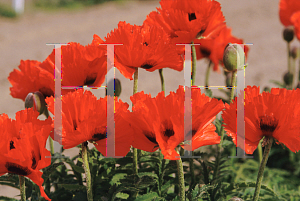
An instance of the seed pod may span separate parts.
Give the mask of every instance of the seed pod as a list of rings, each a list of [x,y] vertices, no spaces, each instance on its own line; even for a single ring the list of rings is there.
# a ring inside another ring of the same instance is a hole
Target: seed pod
[[[238,44],[233,44],[229,43],[225,48],[223,56],[223,60],[224,66],[226,71],[233,72],[235,71],[244,69],[245,55],[243,48]]]

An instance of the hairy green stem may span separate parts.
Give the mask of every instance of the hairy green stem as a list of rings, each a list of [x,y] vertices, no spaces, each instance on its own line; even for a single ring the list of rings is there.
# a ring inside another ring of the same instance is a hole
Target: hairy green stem
[[[178,177],[179,187],[179,193],[180,201],[185,201],[185,188],[184,177],[183,164],[181,158],[178,160],[176,160],[177,166]]]
[[[212,62],[210,61],[208,66],[206,70],[205,84],[205,86],[207,86],[208,88],[209,84],[209,78],[211,67]]]
[[[258,150],[259,160],[260,164],[262,160],[262,147],[261,143],[263,142],[260,141],[258,145]]]
[[[82,148],[82,157],[85,173],[86,177],[87,191],[87,195],[88,201],[93,201],[92,184],[90,170],[89,166],[88,153],[88,146],[87,148],[88,142],[84,142],[84,144],[83,142],[81,146]]]
[[[137,149],[135,148],[133,148],[133,164],[134,174],[136,174],[137,176],[138,172],[138,162]],[[134,75],[134,79],[133,94],[137,93],[138,89],[138,68],[136,68]]]
[[[273,137],[269,138],[269,141],[265,148],[263,158],[261,163],[260,166],[258,174],[257,179],[253,201],[258,201],[263,177],[264,169],[266,165],[268,158],[269,153],[273,142]]]
[[[236,72],[232,72],[231,86],[232,88],[231,87],[231,92],[230,99],[232,103],[234,96],[234,92],[236,84],[236,76],[237,72],[235,71]]]
[[[161,82],[161,90],[165,92],[165,86],[163,73],[163,69],[159,69],[159,73]]]
[[[19,175],[20,192],[21,200],[22,201],[26,201],[25,185],[25,180],[24,176]]]
[[[197,61],[196,56],[196,51],[195,46],[193,41],[191,46],[192,48],[192,86],[196,85],[195,84],[196,68],[196,59]]]
[[[159,151],[160,167],[160,172],[159,177],[158,188],[159,196],[161,196],[161,190],[163,182],[163,180],[165,169],[165,162],[166,162],[162,153],[160,152],[162,151]]]

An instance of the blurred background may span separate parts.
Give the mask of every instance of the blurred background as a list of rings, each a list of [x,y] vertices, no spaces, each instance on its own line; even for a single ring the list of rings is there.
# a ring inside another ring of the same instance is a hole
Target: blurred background
[[[59,43],[76,42],[86,45],[92,42],[94,33],[103,39],[110,31],[117,27],[118,21],[125,21],[132,24],[141,25],[148,14],[160,6],[158,0],[89,0],[26,0],[23,10],[16,13],[13,8],[13,0],[0,0],[0,89],[1,93],[0,106],[0,113],[6,113],[13,119],[16,112],[25,108],[22,100],[11,98],[9,89],[11,86],[7,78],[12,71],[20,65],[20,60],[37,60],[43,62],[52,51],[53,46],[46,46],[46,43]],[[226,19],[227,26],[231,28],[233,36],[243,39],[245,43],[252,43],[248,56],[245,80],[246,85],[254,85],[261,86],[261,92],[265,86],[276,87],[270,80],[277,80],[282,81],[283,74],[287,71],[287,48],[286,43],[282,38],[283,27],[279,19],[279,0],[252,1],[246,0],[218,0],[221,4],[223,13]],[[144,91],[154,96],[161,91],[158,71],[150,73],[140,69],[139,74],[139,91]],[[179,86],[184,84],[184,73],[165,68],[164,72],[167,95],[170,91],[175,91]],[[129,98],[132,94],[133,81],[125,79],[116,68],[116,77],[121,80],[122,92],[119,98],[131,105]],[[196,85],[204,85],[205,72],[209,61],[204,59],[197,62]],[[217,86],[224,85],[225,81],[223,73],[211,72],[209,84]],[[11,196],[18,195],[19,191],[0,185],[0,195]],[[105,96],[105,90],[92,90],[99,96]],[[217,89],[213,89],[213,95],[222,95]],[[291,45],[297,45],[295,38]]]

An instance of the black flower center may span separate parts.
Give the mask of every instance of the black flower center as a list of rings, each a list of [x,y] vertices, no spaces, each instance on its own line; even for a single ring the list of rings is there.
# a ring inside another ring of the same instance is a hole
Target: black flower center
[[[148,69],[152,69],[150,68],[154,67],[154,65],[150,63],[146,63],[142,65],[141,64],[141,68]]]
[[[196,36],[196,38],[200,38],[205,31],[207,29],[201,29]]]
[[[34,152],[32,150],[32,164],[31,168],[34,169],[36,169],[38,163],[37,162],[36,156]],[[38,160],[41,160],[41,155],[39,154]]]
[[[188,13],[189,21],[191,21],[197,19],[195,13]]]
[[[144,42],[143,45],[148,46],[148,43],[146,42]]]
[[[278,121],[275,117],[266,115],[267,116],[261,116],[260,119],[260,128],[263,132],[264,134],[269,135],[267,134],[272,134],[274,132],[278,125]]]
[[[74,119],[73,121],[73,126],[74,130],[77,130],[77,123]]]
[[[209,57],[211,53],[211,51],[207,48],[200,46],[200,50],[201,54],[205,57]]]
[[[17,164],[8,162],[5,165],[5,166],[7,169],[9,173],[16,174],[23,176],[26,176],[30,174],[31,172],[27,167],[23,167]]]
[[[155,134],[151,132],[147,131],[143,131],[143,133],[147,138],[148,140],[155,144],[158,144],[156,140]]]
[[[97,133],[93,135],[91,141],[96,141],[101,140],[106,138],[106,132],[104,133]]]
[[[174,134],[174,130],[172,129],[167,129],[163,132],[164,136],[169,137],[173,136]]]
[[[15,149],[14,142],[12,141],[10,141],[10,150],[13,149]]]
[[[88,76],[87,77],[85,81],[84,80],[84,85],[91,86],[89,85],[93,85],[96,80],[97,76],[97,74],[93,74]]]

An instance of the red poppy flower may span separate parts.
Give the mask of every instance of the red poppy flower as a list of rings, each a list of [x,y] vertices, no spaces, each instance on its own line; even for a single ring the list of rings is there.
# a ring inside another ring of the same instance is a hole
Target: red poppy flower
[[[281,22],[284,26],[288,26],[293,24],[291,20],[292,15],[296,12],[299,11],[300,11],[300,1],[296,0],[280,0],[279,9],[279,14]]]
[[[61,53],[62,57],[61,61],[62,75],[62,86],[84,86],[84,85],[96,87],[100,87],[103,82],[104,82],[106,73],[107,73],[106,57],[103,50],[94,45],[83,46],[78,43],[73,43],[73,42],[61,47]],[[40,67],[50,72],[54,73],[55,63],[55,49],[52,52],[43,63],[40,64]],[[62,90],[62,94],[65,94],[71,90]]]
[[[294,13],[291,18],[291,22],[292,22],[295,29],[295,33],[299,41],[300,39],[300,8],[299,11]]]
[[[38,66],[42,63],[38,62],[40,61],[30,60],[21,60],[19,67],[20,70],[14,69],[10,74],[8,78],[13,87],[10,87],[10,89],[12,97],[22,99],[24,102],[28,93],[32,92],[39,91],[46,97],[55,95],[54,94],[54,86],[53,72],[50,72],[43,69]]]
[[[299,122],[299,98],[300,90],[294,91],[283,89],[272,89],[270,93],[264,92],[260,95],[259,91],[259,87],[254,86],[252,87],[248,86],[245,90],[245,105],[244,103],[245,110],[245,152],[248,154],[252,154],[257,147],[260,140],[264,137],[267,139],[271,137],[275,138],[278,142],[286,145],[291,151],[295,152],[300,149],[300,137],[299,133],[300,127]],[[237,140],[243,140],[242,136],[237,134],[236,125],[236,98],[230,105],[226,104],[225,109],[222,116],[225,124],[225,130],[230,137],[232,137],[234,143],[237,144]]]
[[[45,148],[47,139],[52,129],[51,124],[51,119],[49,118],[45,121],[41,121],[37,119],[39,113],[30,109],[26,109],[16,113],[16,120],[10,120],[6,114],[2,114],[0,117],[0,134],[1,138],[0,145],[1,150],[0,159],[0,175],[7,173],[16,174],[27,177],[39,186],[41,194],[45,199],[50,200],[47,195],[46,195],[42,186],[43,183],[42,174],[39,170],[45,168],[51,164],[50,152]]]
[[[228,43],[235,43],[242,44],[243,40],[235,37],[231,35],[231,29],[227,27],[223,27],[219,35],[214,39],[197,39],[196,38],[195,43],[200,43],[200,45],[196,46],[195,45],[196,49],[197,59],[205,58],[209,58],[214,65],[213,70],[216,71],[220,72],[219,65],[220,62],[222,66],[223,64],[223,56],[224,50]],[[247,58],[247,55],[249,50],[249,46],[245,46],[245,54]]]
[[[143,27],[139,26],[127,24],[126,22],[119,22],[118,28],[111,32],[105,39],[105,43],[110,44],[123,44],[114,46],[115,52],[115,65],[126,78],[132,79],[136,67],[141,67],[148,71],[152,72],[158,69],[168,67],[180,71],[183,69],[183,62],[181,57],[174,51],[175,45],[170,45],[168,42],[168,37],[165,32],[161,29],[156,27],[144,25]],[[95,44],[98,40],[94,35]]]
[[[221,11],[221,8],[219,3],[215,1],[207,0],[176,0],[172,1],[166,0],[160,0],[161,8],[157,8],[158,12],[154,11],[150,13],[144,23],[153,25],[161,27],[166,31],[171,38],[171,43],[191,43],[195,39],[201,37],[209,38],[213,38],[218,35],[220,30],[225,24],[225,19]]]
[[[105,156],[107,155],[106,150],[107,114],[106,116],[107,101],[107,97],[98,99],[91,93],[92,92],[81,89],[67,94],[62,99],[62,144],[66,150],[67,149],[74,147],[84,142],[88,141],[92,142],[97,149]],[[131,134],[132,130],[126,120],[129,113],[128,108],[128,104],[124,103],[120,100],[115,102],[115,147],[116,149],[115,154],[118,156],[125,156],[130,149],[131,141],[132,141]],[[54,98],[51,97],[46,99],[49,111],[53,114],[54,112]]]
[[[151,98],[150,95],[146,95],[142,92],[132,95],[131,99],[134,105],[132,114],[131,123],[134,129],[134,135],[133,146],[140,149],[148,151],[155,151],[159,145],[165,159],[178,160],[179,154],[174,150],[180,143],[184,141],[184,88],[180,86],[176,93],[172,92],[166,97],[164,96],[164,92],[160,92],[155,98]],[[193,89],[192,92],[193,105],[192,114],[192,148],[188,145],[184,145],[184,148],[190,150],[194,150],[202,146],[216,144],[220,142],[220,137],[215,132],[215,126],[211,122],[215,119],[215,115],[222,110],[224,106],[222,101],[212,100],[203,94],[201,94],[199,89]]]
[[[83,46],[77,43],[69,43],[69,45],[61,47],[62,61],[62,86],[81,86],[85,85],[99,87],[104,82],[106,73],[106,58],[103,51],[96,46],[92,45]],[[55,64],[55,49],[53,51],[44,62],[26,60],[26,61],[21,60],[20,70],[15,70],[9,74],[8,80],[14,86],[10,88],[11,94],[14,98],[19,98],[24,101],[28,93],[39,91],[46,97],[54,96],[55,86],[54,78]],[[72,90],[62,89],[62,95]]]

